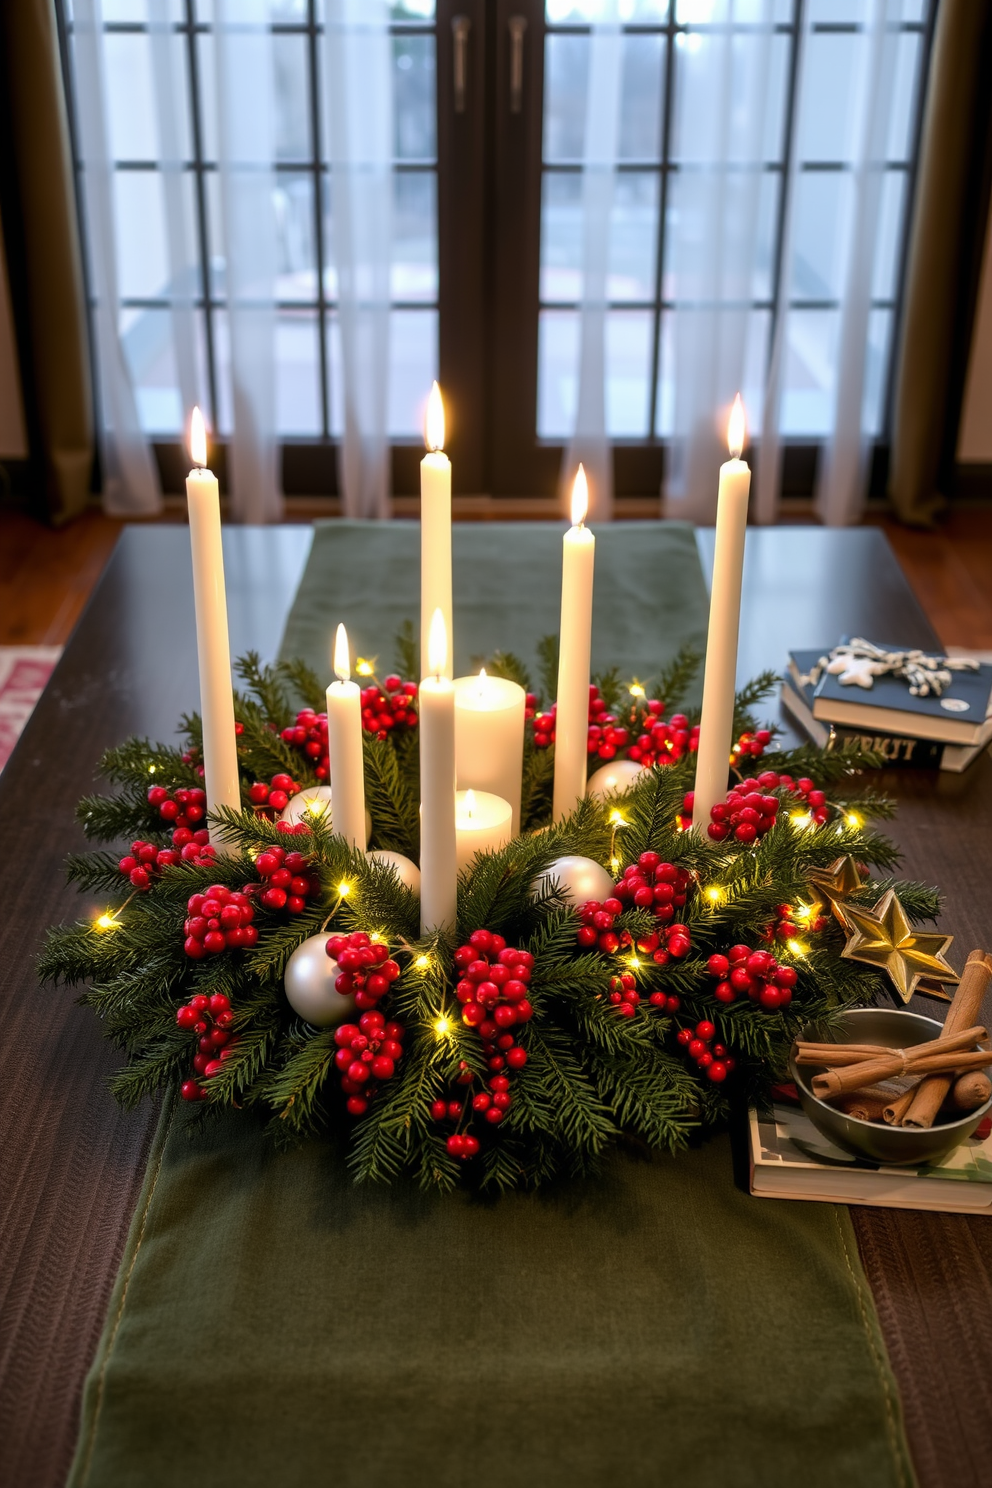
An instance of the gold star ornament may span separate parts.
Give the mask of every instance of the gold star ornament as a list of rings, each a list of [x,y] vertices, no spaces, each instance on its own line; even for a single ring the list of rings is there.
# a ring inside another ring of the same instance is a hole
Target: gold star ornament
[[[914,931],[894,890],[889,889],[871,911],[850,905],[844,909],[850,936],[841,953],[844,958],[874,966],[886,972],[904,1003],[908,1003],[919,983],[924,978],[941,983],[955,983],[960,979],[944,957],[954,937]]]
[[[832,913],[844,929],[848,928],[848,914],[842,902],[863,888],[867,881],[862,875],[854,858],[849,854],[836,859],[830,866],[824,869],[810,868],[807,873],[807,879],[822,899],[829,903]]]

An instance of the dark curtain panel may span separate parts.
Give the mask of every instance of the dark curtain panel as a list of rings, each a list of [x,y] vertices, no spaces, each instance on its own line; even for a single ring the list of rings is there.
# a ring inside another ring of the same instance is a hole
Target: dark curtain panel
[[[992,0],[940,0],[937,11],[920,146],[917,183],[909,242],[901,340],[895,378],[889,495],[900,519],[913,525],[930,525],[950,483],[988,202],[989,129],[992,118],[992,86],[989,79],[992,48]]]
[[[94,457],[92,395],[85,296],[66,105],[60,60],[59,39],[53,0],[4,0],[0,5],[0,118],[2,125],[3,228],[8,254],[36,490],[41,508],[55,524],[77,514],[88,502]]]

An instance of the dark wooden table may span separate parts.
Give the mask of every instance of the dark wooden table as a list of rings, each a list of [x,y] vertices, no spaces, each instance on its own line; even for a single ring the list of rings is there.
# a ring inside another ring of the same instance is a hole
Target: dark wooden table
[[[182,711],[196,707],[195,645],[188,535],[183,527],[128,528],[1,780],[0,948],[0,1482],[15,1488],[54,1488],[64,1482],[74,1443],[82,1383],[98,1339],[157,1114],[150,1106],[124,1115],[112,1102],[104,1085],[117,1060],[91,1013],[75,1006],[73,992],[38,988],[32,967],[47,925],[77,915],[81,901],[63,885],[65,851],[83,846],[72,816],[77,799],[92,787],[94,767],[102,750],[132,732],[169,739]],[[861,1249],[904,1400],[909,1437],[921,1486],[969,1488],[992,1480],[992,1220],[854,1208]],[[784,665],[786,650],[831,642],[846,631],[930,648],[939,644],[879,530],[751,529],[745,577],[739,677]],[[906,873],[940,884],[949,897],[943,923],[957,938],[951,959],[961,965],[970,946],[992,945],[990,913],[992,765],[986,757],[966,777],[892,772],[883,782],[902,802],[894,833],[904,850]],[[225,531],[232,650],[274,656],[310,543],[306,526]],[[712,531],[698,534],[704,567],[711,567]]]

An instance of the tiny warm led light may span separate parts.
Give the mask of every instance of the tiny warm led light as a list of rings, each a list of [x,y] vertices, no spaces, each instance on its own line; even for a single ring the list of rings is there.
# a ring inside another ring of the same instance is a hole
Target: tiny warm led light
[[[355,671],[359,676],[368,677],[374,675],[374,669],[372,663],[368,660],[364,658],[357,658]]]
[[[338,680],[342,682],[350,682],[350,660],[348,640],[345,626],[340,622],[336,631],[333,656],[333,669]]]
[[[855,813],[852,812],[847,814],[846,819],[846,824],[849,828],[856,829],[862,825],[861,818]]]
[[[588,483],[584,467],[580,462],[573,484],[571,499],[571,520],[573,528],[583,526],[588,510]]]
[[[201,469],[206,468],[207,462],[207,448],[205,427],[203,417],[199,407],[195,406],[191,416],[189,448],[193,465]]]
[[[634,682],[628,688],[629,695],[639,698],[645,696],[645,689],[641,684]]]
[[[97,928],[104,931],[117,928],[119,923],[114,916],[108,913],[102,913],[95,922]]]
[[[427,955],[421,954],[416,960],[414,964],[415,968],[420,971],[424,971],[428,969],[430,965],[430,959]]]
[[[741,397],[739,392],[735,398],[728,421],[727,441],[731,459],[738,460],[744,448],[746,432],[745,414]]]
[[[807,921],[813,916],[815,905],[801,903],[792,910],[793,919]]]
[[[443,611],[438,607],[434,611],[430,624],[428,638],[428,670],[439,678],[444,671],[447,663],[448,644],[446,626]]]
[[[156,767],[153,763],[149,767],[149,773],[152,774],[156,773]]]
[[[811,823],[811,813],[792,813],[790,818],[798,827],[803,828],[808,827]]]
[[[787,943],[787,948],[793,956],[801,957],[805,957],[807,949],[805,945],[794,939],[790,939]]]
[[[610,863],[611,871],[615,874],[619,872],[621,865],[620,859],[616,857],[612,857]]]
[[[719,903],[723,897],[722,890],[716,886],[710,886],[704,891],[707,898],[714,904]]]
[[[439,1038],[446,1037],[451,1033],[452,1027],[451,1020],[445,1015],[441,1015],[435,1021],[433,1025],[435,1032]]]
[[[338,886],[338,893],[343,898],[348,896],[351,891],[351,884],[345,881],[341,881]]]
[[[442,451],[445,440],[445,417],[443,401],[437,380],[433,382],[427,405],[425,425],[425,442],[429,450],[433,452]]]
[[[627,964],[631,970],[636,970],[640,969],[641,964],[636,955],[631,955],[628,959]]]
[[[617,809],[613,809],[610,813],[608,820],[609,824],[615,826],[625,826],[626,822],[621,812]]]

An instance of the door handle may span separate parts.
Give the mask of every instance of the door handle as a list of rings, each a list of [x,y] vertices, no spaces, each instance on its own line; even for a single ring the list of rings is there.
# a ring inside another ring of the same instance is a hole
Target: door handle
[[[454,111],[460,114],[465,112],[466,104],[467,57],[468,40],[471,26],[469,16],[457,15],[452,18],[451,24],[453,36],[453,77]]]
[[[508,22],[511,49],[510,60],[510,113],[519,114],[522,110],[524,51],[524,37],[528,23],[526,17],[519,15],[512,15]]]

